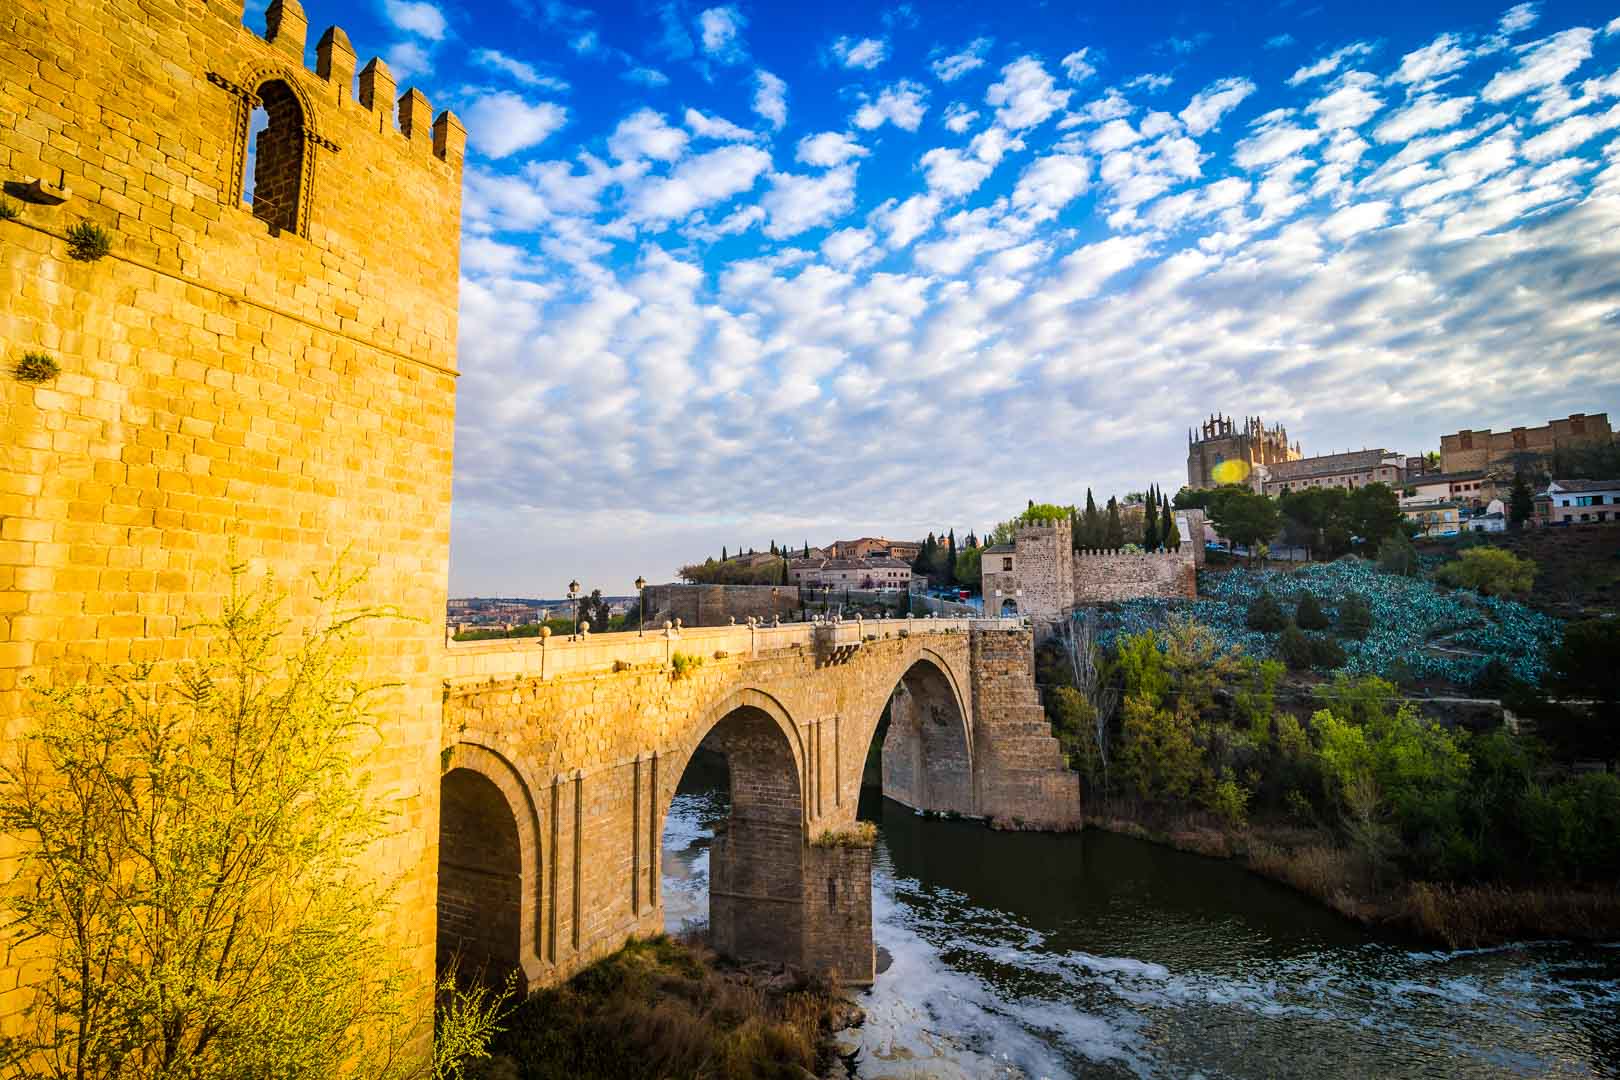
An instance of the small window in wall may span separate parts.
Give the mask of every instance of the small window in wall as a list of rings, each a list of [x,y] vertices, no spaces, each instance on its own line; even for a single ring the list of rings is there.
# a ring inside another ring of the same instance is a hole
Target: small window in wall
[[[306,147],[303,113],[296,96],[283,81],[274,80],[265,83],[255,91],[262,105],[255,109],[249,128],[249,148],[243,198],[251,203],[253,215],[279,230],[298,232]]]
[[[1013,557],[1004,557],[1002,561],[1002,570],[1005,572],[1011,572],[1013,568]]]

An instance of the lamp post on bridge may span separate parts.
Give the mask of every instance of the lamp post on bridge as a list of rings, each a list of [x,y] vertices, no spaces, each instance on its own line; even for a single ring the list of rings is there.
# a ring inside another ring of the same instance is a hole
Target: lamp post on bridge
[[[644,592],[646,583],[643,576],[639,575],[634,583],[638,593],[638,637],[643,635],[646,614]]]
[[[581,606],[579,602],[579,596],[581,587],[577,579],[572,579],[569,585],[567,596],[574,608],[575,616],[571,640],[577,640],[581,618]]]

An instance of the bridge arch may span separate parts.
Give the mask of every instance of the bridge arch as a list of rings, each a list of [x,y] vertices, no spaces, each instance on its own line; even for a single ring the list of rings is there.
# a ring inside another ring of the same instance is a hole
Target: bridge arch
[[[726,773],[728,816],[716,825],[709,853],[709,933],[715,950],[738,959],[801,963],[803,956],[805,809],[804,757],[799,733],[787,709],[777,699],[751,686],[733,691],[707,709],[687,737],[678,758],[682,776],[700,753],[723,757]],[[667,822],[670,805],[680,787],[679,779],[660,807],[660,834]]]
[[[496,751],[477,743],[459,742],[443,751],[440,781],[436,961],[440,971],[459,953],[462,973],[499,980],[512,971],[520,972],[527,988],[541,980],[540,940],[540,823],[527,783],[514,765]]]
[[[881,776],[883,795],[914,809],[970,815],[977,813],[974,778],[974,745],[971,711],[951,664],[933,649],[923,648],[909,654],[888,698],[879,707],[879,716],[873,718],[873,741],[881,739]],[[881,720],[886,710],[887,724]]]

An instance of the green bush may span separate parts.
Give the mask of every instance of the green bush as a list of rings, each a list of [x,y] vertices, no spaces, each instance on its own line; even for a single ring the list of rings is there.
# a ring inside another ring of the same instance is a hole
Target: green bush
[[[1592,697],[1611,704],[1620,699],[1620,619],[1594,619],[1569,623],[1565,628],[1563,639],[1549,654],[1554,687],[1566,694]]]
[[[1302,630],[1325,630],[1331,625],[1329,620],[1316,597],[1307,592],[1299,599],[1296,609],[1295,622]]]
[[[97,261],[109,254],[111,245],[109,234],[99,226],[86,220],[82,220],[67,229],[68,254],[75,260],[89,262]]]
[[[1249,629],[1267,633],[1281,630],[1288,625],[1288,621],[1279,603],[1268,590],[1261,590],[1250,603],[1247,610],[1245,622]]]
[[[54,358],[42,352],[31,351],[25,353],[14,369],[14,375],[20,381],[28,383],[39,383],[51,381],[60,374],[60,366]]]
[[[1228,826],[1241,827],[1247,823],[1247,808],[1253,792],[1228,776],[1217,783],[1209,792],[1205,801],[1208,809],[1222,819]]]
[[[1455,587],[1471,589],[1485,595],[1521,598],[1531,591],[1537,568],[1534,561],[1518,557],[1503,549],[1491,547],[1465,549],[1459,558],[1442,566],[1436,576],[1443,583]]]
[[[1278,652],[1285,664],[1292,670],[1301,671],[1310,669],[1313,662],[1313,652],[1311,640],[1297,625],[1290,623],[1283,630],[1278,640]]]
[[[1368,602],[1361,594],[1352,592],[1345,595],[1338,605],[1338,614],[1339,630],[1344,636],[1358,640],[1364,640],[1372,628],[1372,614]]]
[[[671,664],[673,671],[673,678],[682,679],[704,663],[704,658],[700,655],[689,654],[682,652],[675,652],[671,658]]]
[[[1311,635],[1310,640],[1310,648],[1311,666],[1320,670],[1329,671],[1343,666],[1346,660],[1345,652],[1342,646],[1331,637],[1323,635]]]

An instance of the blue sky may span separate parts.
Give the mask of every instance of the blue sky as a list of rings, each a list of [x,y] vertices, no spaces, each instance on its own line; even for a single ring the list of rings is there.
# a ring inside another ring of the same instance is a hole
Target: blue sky
[[[571,576],[614,593],[721,547],[987,526],[1035,500],[1062,501],[1184,481],[1187,428],[1213,409],[1283,422],[1309,453],[1376,445],[1417,454],[1458,428],[1534,423],[1573,411],[1620,410],[1620,5],[1308,3],[1203,6],[1035,4],[572,4],[506,0],[465,5],[383,0],[334,9],[315,0],[311,28],[341,23],[364,58],[372,53],[468,124],[452,593],[557,594]]]

